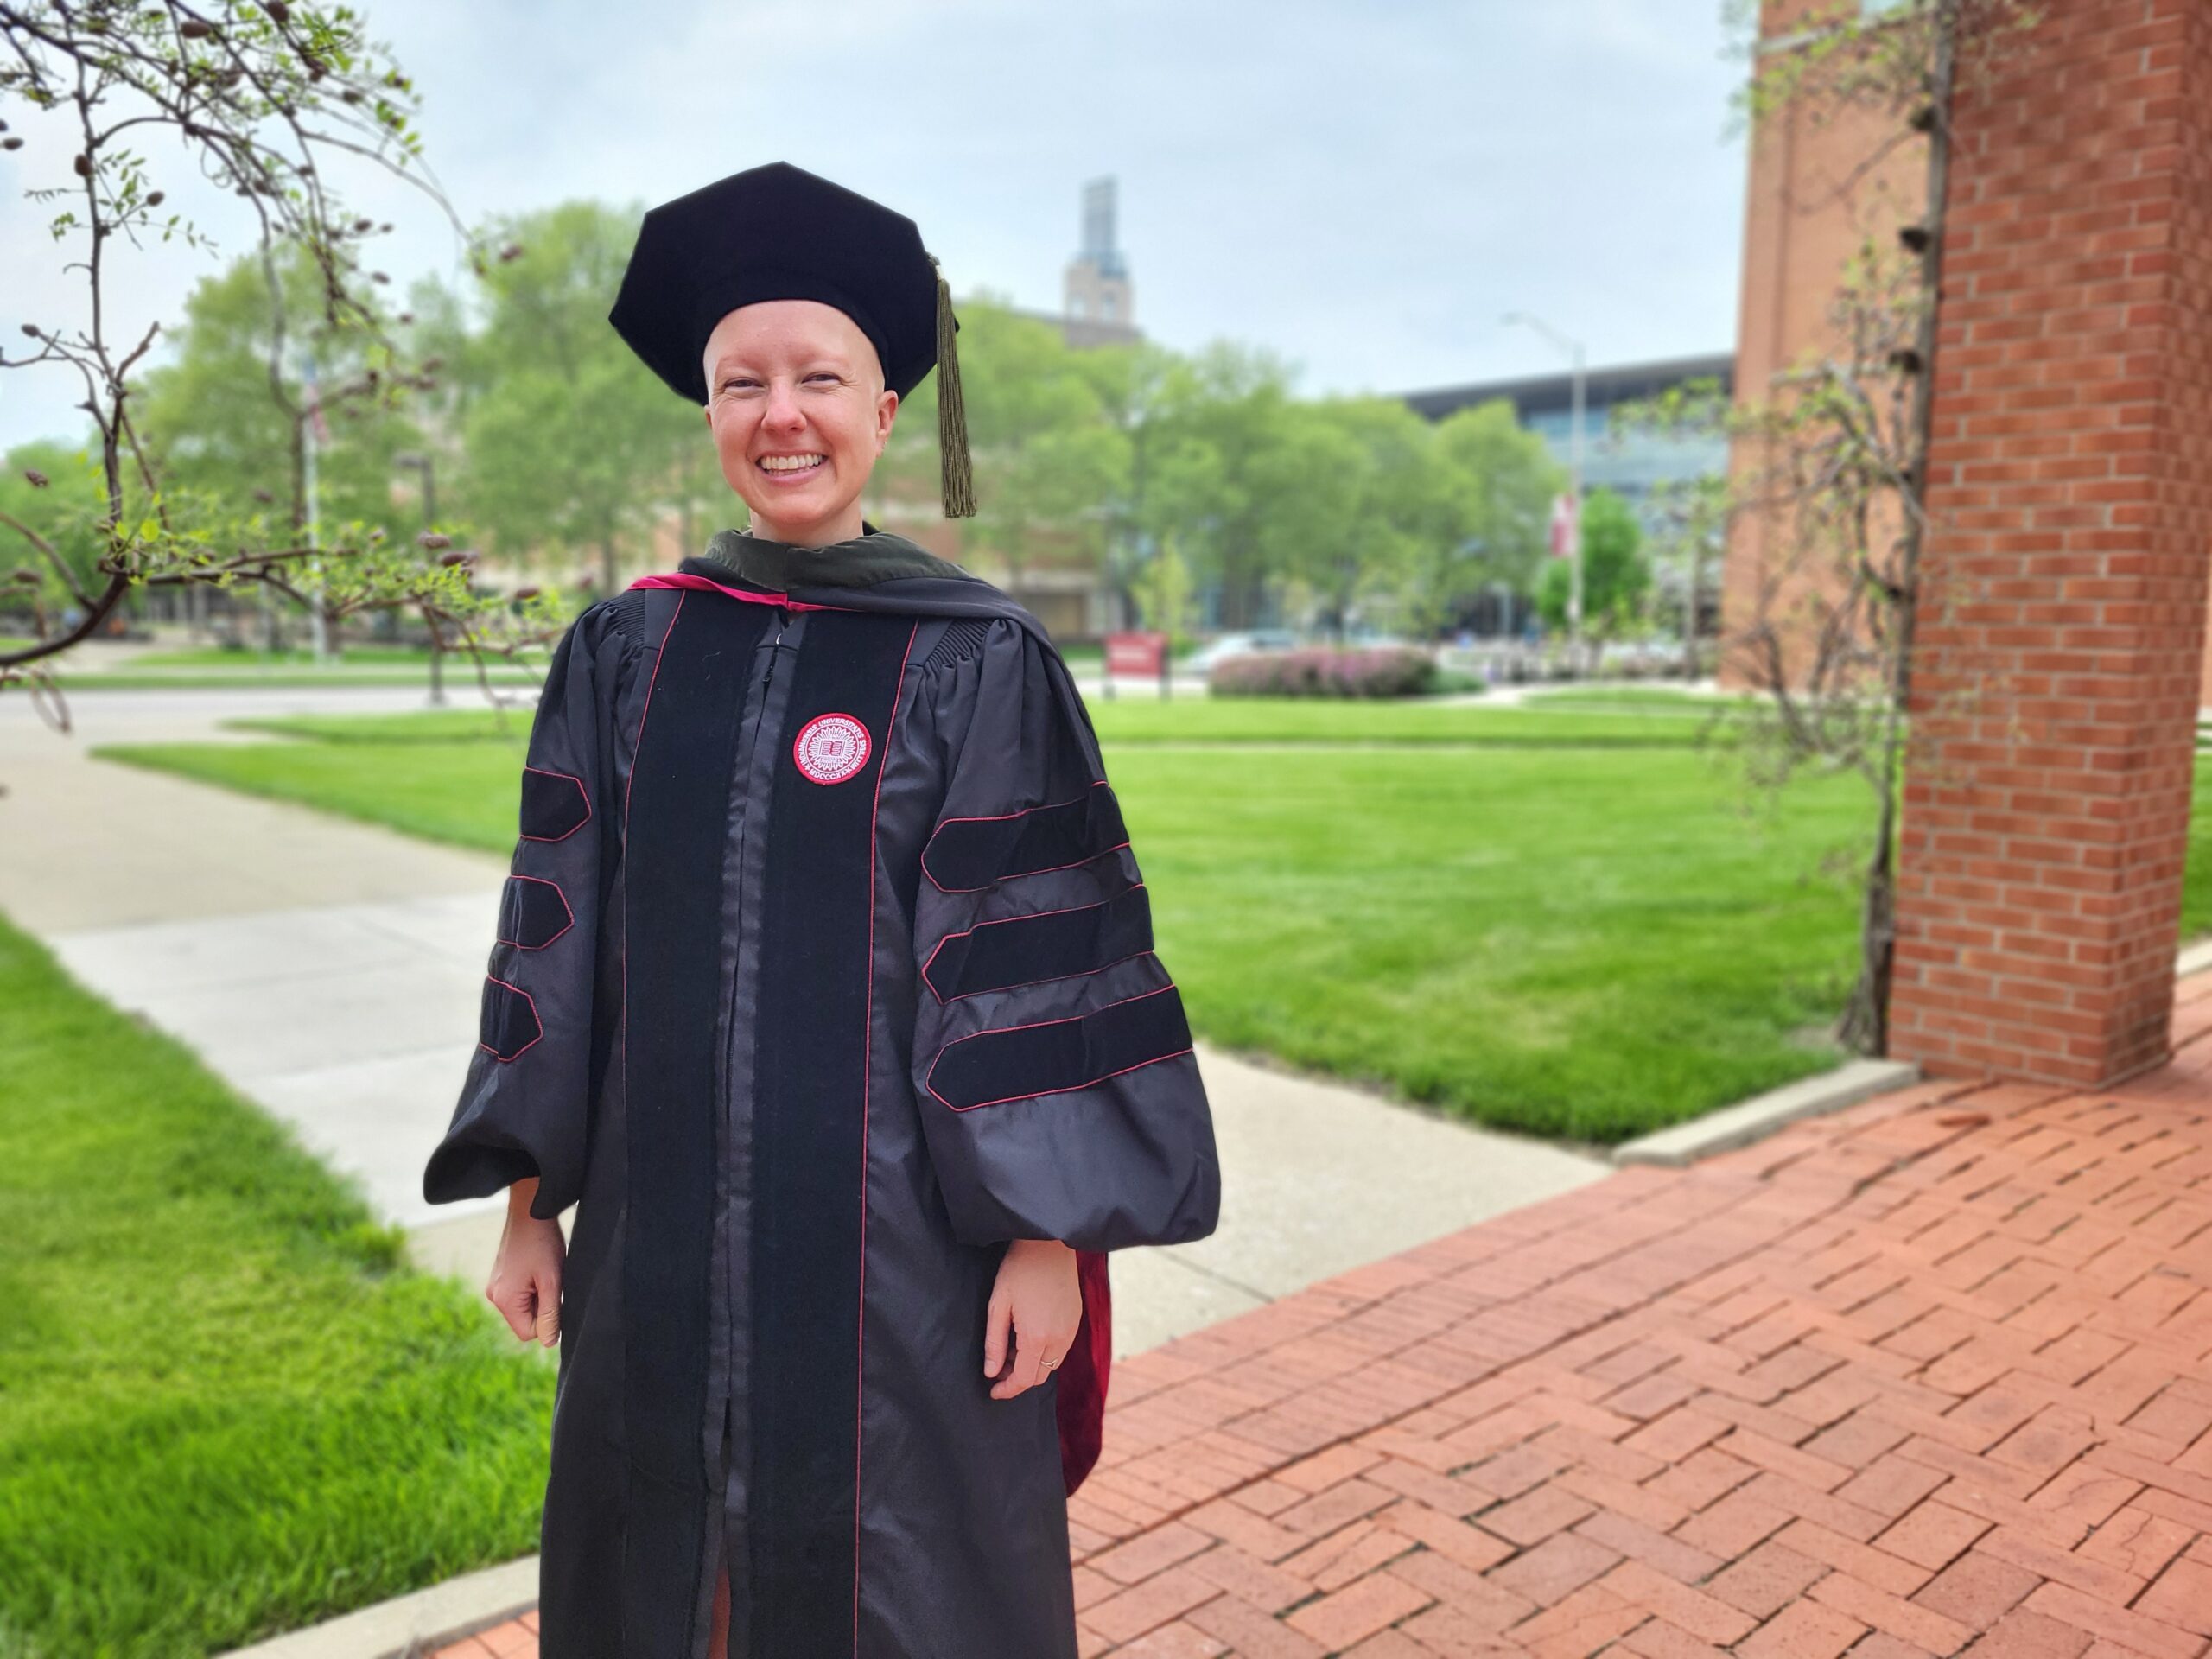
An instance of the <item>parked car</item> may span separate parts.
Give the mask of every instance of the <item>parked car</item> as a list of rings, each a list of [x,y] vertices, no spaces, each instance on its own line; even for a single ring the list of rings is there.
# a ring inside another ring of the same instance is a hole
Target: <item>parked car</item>
[[[1181,670],[1202,676],[1209,673],[1215,664],[1225,658],[1256,652],[1294,649],[1302,642],[1294,631],[1284,629],[1259,629],[1221,633],[1177,665]]]
[[[1415,645],[1420,643],[1398,633],[1357,626],[1347,632],[1344,642],[1348,648],[1372,648]]]

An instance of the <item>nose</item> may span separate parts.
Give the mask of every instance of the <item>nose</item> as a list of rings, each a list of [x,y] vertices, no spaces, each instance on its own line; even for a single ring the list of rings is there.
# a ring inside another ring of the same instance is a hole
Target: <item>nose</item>
[[[799,409],[796,396],[796,386],[779,378],[772,380],[767,402],[762,416],[762,425],[774,430],[793,430],[804,425],[804,417]]]

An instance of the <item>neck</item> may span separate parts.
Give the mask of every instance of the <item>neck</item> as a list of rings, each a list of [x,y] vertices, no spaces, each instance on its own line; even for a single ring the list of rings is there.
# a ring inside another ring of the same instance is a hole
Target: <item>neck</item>
[[[756,508],[752,512],[747,531],[754,537],[799,547],[823,547],[857,538],[864,534],[863,518],[860,502],[856,499],[835,513],[816,519],[783,520],[771,518]]]

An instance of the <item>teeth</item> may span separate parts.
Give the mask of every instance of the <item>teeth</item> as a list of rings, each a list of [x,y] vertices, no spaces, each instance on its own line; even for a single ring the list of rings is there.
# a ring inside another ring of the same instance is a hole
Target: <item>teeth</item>
[[[783,457],[772,456],[762,458],[760,464],[764,469],[777,471],[799,470],[819,462],[825,458],[817,453],[795,457]]]

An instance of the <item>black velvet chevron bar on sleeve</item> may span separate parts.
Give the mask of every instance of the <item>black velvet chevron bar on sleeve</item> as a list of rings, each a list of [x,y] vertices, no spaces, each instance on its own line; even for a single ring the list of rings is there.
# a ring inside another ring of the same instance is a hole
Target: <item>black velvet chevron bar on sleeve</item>
[[[925,687],[948,756],[944,806],[925,850],[914,941],[921,979],[912,1070],[932,1161],[957,1235],[971,1243],[1043,1236],[1093,1250],[1201,1238],[1217,1225],[1220,1180],[1211,1116],[1179,993],[1154,948],[1149,896],[1080,697],[1056,651],[1013,622],[994,622],[974,654],[934,670]]]

